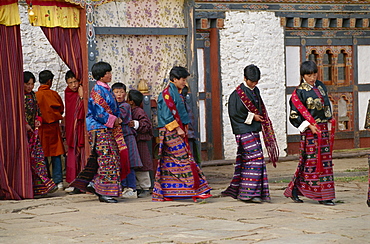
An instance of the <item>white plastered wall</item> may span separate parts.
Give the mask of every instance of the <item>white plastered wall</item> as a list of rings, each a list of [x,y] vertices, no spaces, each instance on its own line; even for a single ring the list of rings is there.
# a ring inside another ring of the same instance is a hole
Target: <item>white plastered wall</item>
[[[235,11],[226,12],[224,29],[220,30],[220,49],[221,69],[222,91],[222,104],[223,114],[224,136],[223,140],[224,146],[224,155],[226,159],[233,159],[236,155],[236,148],[235,137],[232,133],[231,125],[228,115],[227,105],[229,96],[236,87],[238,85],[243,82],[243,71],[244,67],[250,64],[255,64],[261,69],[261,79],[258,86],[270,117],[272,121],[279,146],[280,152],[280,156],[287,156],[284,150],[287,146],[286,137],[286,110],[285,87],[285,66],[284,33],[283,29],[280,25],[280,20],[273,12]]]

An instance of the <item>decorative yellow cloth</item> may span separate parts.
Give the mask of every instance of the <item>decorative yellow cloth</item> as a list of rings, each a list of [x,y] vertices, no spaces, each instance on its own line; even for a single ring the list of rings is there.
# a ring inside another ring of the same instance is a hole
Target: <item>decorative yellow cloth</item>
[[[173,121],[166,125],[164,126],[168,129],[167,130],[171,131],[178,127],[179,127],[179,125],[177,121],[175,120],[173,120]]]
[[[35,26],[51,27],[74,28],[78,28],[80,23],[80,17],[79,8],[75,7],[69,7],[47,6],[34,5],[32,10],[34,13],[34,17],[29,17],[31,24]]]
[[[18,2],[13,3],[4,5],[0,5],[0,24],[2,25],[9,26],[20,25],[21,22],[18,7]]]

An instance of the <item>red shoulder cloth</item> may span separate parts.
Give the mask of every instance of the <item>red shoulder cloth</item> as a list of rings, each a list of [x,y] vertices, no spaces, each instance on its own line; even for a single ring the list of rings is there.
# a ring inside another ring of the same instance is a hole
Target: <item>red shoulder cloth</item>
[[[291,100],[293,104],[304,118],[311,124],[319,128],[315,120],[300,100],[297,94],[295,89],[292,94],[291,99]],[[316,135],[318,136],[317,143],[317,164],[316,168],[317,172],[323,172],[323,168],[321,156],[321,142],[322,138],[321,131]],[[335,126],[335,120],[333,117],[331,121],[332,129],[331,127],[330,142],[330,151],[332,152],[334,140]],[[313,88],[313,89],[323,103],[323,98],[322,96],[316,87]]]
[[[186,131],[184,126],[181,120],[175,103],[169,92],[169,86],[168,86],[163,90],[162,95],[167,106],[170,110],[172,114],[182,130]],[[197,166],[193,158],[191,161],[190,159],[190,164],[194,179],[194,184],[193,188],[197,190],[200,184],[200,180]],[[186,136],[185,134],[184,141],[189,155],[192,159],[192,153],[189,146],[187,134]]]
[[[262,128],[263,138],[270,160],[273,164],[274,167],[276,167],[276,162],[278,161],[279,155],[279,151],[278,146],[274,132],[271,120],[269,118],[267,111],[263,102],[260,98],[261,103],[262,113],[261,115],[259,111],[241,88],[240,84],[236,89],[238,95],[245,106],[249,111],[255,114],[263,116],[263,121],[261,122]]]

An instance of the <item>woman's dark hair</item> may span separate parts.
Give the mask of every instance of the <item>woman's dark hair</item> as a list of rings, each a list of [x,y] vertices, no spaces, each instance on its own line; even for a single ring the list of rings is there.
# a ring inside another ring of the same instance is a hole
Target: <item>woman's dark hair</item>
[[[123,89],[126,93],[126,85],[122,83],[118,82],[116,83],[114,83],[111,88],[112,90],[117,89]]]
[[[144,95],[139,91],[137,90],[130,90],[128,93],[128,99],[129,101],[133,101],[134,102],[136,106],[140,106],[143,100]]]
[[[253,81],[251,82],[256,82],[260,80],[260,71],[258,67],[253,64],[249,65],[244,68],[244,77],[248,80]]]
[[[170,80],[173,81],[174,81],[175,77],[177,79],[183,78],[186,78],[191,75],[190,74],[186,69],[186,68],[180,66],[176,66],[172,68],[170,72]]]
[[[39,75],[39,81],[41,84],[45,84],[46,83],[50,80],[53,80],[54,75],[53,74],[50,70],[44,70],[40,72]]]
[[[307,74],[311,74],[316,73],[318,72],[318,68],[315,62],[313,61],[306,61],[302,63],[300,69],[300,74],[302,77]]]
[[[36,80],[36,79],[34,75],[30,71],[26,71],[22,73],[24,73],[24,83],[28,83],[30,79],[33,79],[35,84]]]
[[[112,68],[110,64],[102,61],[97,63],[96,63],[92,66],[91,70],[93,77],[95,80],[99,80],[103,77],[105,76],[106,72],[111,72],[112,70]]]
[[[69,70],[66,72],[65,79],[66,81],[71,78],[76,78],[75,73],[74,75],[73,71]]]

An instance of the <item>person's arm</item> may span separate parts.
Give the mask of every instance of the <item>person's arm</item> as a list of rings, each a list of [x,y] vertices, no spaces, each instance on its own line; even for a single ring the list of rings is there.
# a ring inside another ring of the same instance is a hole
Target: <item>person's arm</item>
[[[167,129],[167,130],[172,131],[178,127],[180,126],[174,118],[171,112],[165,102],[162,96],[161,95],[158,99],[157,109],[158,113],[158,119],[162,121]]]
[[[39,107],[36,96],[34,96],[36,109],[36,116],[35,127],[40,127],[42,123],[42,119],[40,107]]]
[[[113,128],[115,125],[116,121],[118,118],[117,117],[113,115],[108,113],[104,108],[95,102],[93,98],[90,98],[89,101],[89,106],[88,104],[90,115],[91,113],[92,118],[102,124],[103,124],[109,128]]]
[[[56,97],[56,98],[59,104],[60,104],[59,111],[61,114],[62,116],[64,113],[64,104],[62,99],[59,94],[55,91],[54,90]]]
[[[291,108],[289,116],[289,120],[292,125],[297,128],[301,133],[307,130],[308,128],[311,129],[314,134],[316,134],[318,130],[315,126],[310,124],[310,122],[305,119],[294,105],[292,101],[290,99],[290,108]],[[304,91],[300,89],[296,91],[299,99],[302,103],[303,104],[305,105],[306,103],[304,96]]]
[[[254,120],[255,114],[247,110],[243,104],[242,103],[236,91],[235,91],[229,96],[228,107],[229,117],[236,121],[240,123],[244,123],[248,125],[252,124],[253,120]]]
[[[138,111],[135,117],[135,120],[133,120],[135,124],[135,127],[134,127],[137,132],[143,134],[151,132],[152,128],[152,124],[148,117],[146,115],[144,111],[145,110],[141,110],[139,111]]]

